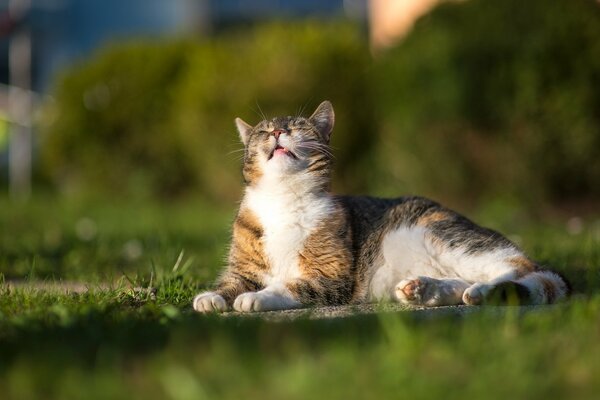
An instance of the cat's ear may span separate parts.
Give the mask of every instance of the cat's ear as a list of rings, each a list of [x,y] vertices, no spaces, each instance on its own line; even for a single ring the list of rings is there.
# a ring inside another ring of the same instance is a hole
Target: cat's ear
[[[310,123],[317,128],[320,134],[327,143],[329,143],[331,133],[333,129],[335,118],[334,111],[331,103],[326,100],[321,103],[314,112],[309,119]]]
[[[235,121],[236,126],[239,133],[240,137],[241,140],[244,145],[247,145],[248,139],[253,127],[244,121],[240,118],[236,118]]]

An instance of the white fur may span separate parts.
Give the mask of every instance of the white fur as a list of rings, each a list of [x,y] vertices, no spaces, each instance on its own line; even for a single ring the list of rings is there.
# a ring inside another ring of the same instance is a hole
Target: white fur
[[[369,287],[369,292],[368,296],[371,301],[380,300],[389,300],[395,297],[394,291],[396,284],[407,277],[424,275],[433,277],[440,276],[433,267],[436,263],[431,256],[434,252],[434,248],[428,248],[428,244],[425,240],[425,230],[418,228],[401,228],[387,234],[383,239],[382,248],[383,264],[375,268]]]
[[[193,301],[193,306],[194,310],[204,313],[211,312],[223,312],[227,310],[227,305],[223,297],[213,292],[206,292],[198,294]]]
[[[474,305],[481,305],[486,297],[495,286],[492,284],[478,282],[475,283],[465,290],[462,297],[465,304]]]
[[[436,279],[424,276],[420,276],[417,278],[403,279],[395,288],[395,294],[398,301],[405,304],[432,306],[451,305],[460,304],[462,301],[463,292],[471,285],[467,282],[460,279]],[[410,286],[410,290],[406,289]]]
[[[281,291],[285,284],[301,276],[298,257],[306,239],[323,219],[333,211],[333,202],[327,195],[315,190],[315,179],[307,174],[287,175],[284,170],[293,166],[293,160],[286,160],[287,156],[276,156],[263,168],[264,174],[256,185],[247,187],[242,207],[246,207],[256,215],[262,225],[264,233],[263,240],[265,253],[269,260],[271,269],[265,280],[267,289],[277,288],[279,294],[287,295]]]
[[[563,280],[557,274],[550,271],[536,271],[518,280],[517,282],[527,287],[530,293],[532,302],[535,304],[545,304],[549,302],[549,300],[546,296],[541,279],[545,279],[551,281],[556,289],[556,299],[561,299],[567,296],[567,288],[565,285]]]
[[[302,304],[291,297],[285,288],[277,287],[279,285],[274,285],[257,292],[247,292],[240,295],[235,299],[233,306],[234,310],[241,312],[251,312],[289,309],[301,307]]]
[[[487,282],[492,283],[511,279],[515,276],[514,267],[507,263],[505,259],[522,255],[519,250],[512,248],[507,248],[475,254],[468,254],[461,249],[450,249],[439,244],[432,240],[425,227],[401,227],[387,234],[383,240],[382,247],[383,263],[376,268],[370,282],[368,297],[371,301],[376,300],[385,300],[398,297],[395,292],[396,286],[401,280],[413,276],[424,276],[434,278],[458,278],[467,282]]]

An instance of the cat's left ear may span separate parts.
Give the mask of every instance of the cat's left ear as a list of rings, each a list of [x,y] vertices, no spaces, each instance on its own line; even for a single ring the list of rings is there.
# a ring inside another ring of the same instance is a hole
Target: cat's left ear
[[[235,121],[236,126],[240,136],[242,142],[246,147],[251,132],[253,128],[253,127],[244,121],[240,118],[236,118]]]
[[[310,123],[317,128],[320,134],[327,143],[329,143],[331,133],[333,129],[335,118],[334,111],[331,103],[326,100],[321,103],[314,112],[309,119]]]

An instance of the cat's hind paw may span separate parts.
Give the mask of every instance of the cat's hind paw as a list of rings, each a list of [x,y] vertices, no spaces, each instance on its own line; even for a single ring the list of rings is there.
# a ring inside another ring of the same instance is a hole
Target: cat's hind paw
[[[484,303],[488,295],[494,286],[492,285],[480,283],[476,283],[466,289],[462,297],[464,304],[471,305],[480,305]]]
[[[395,295],[399,302],[404,304],[417,305],[432,307],[461,304],[463,291],[470,285],[467,282],[460,279],[439,279],[423,276],[402,280],[395,288]]]
[[[193,303],[193,307],[195,311],[203,313],[216,312],[222,312],[227,311],[228,307],[226,302],[222,296],[213,292],[205,292],[199,294],[194,298]]]
[[[420,304],[423,296],[425,283],[419,278],[411,278],[409,279],[404,279],[396,286],[395,291],[396,296],[399,301],[406,304]]]
[[[443,305],[442,293],[443,283],[436,279],[424,276],[420,276],[415,278],[404,279],[396,286],[395,291],[396,298],[403,304],[431,306],[436,306]]]
[[[483,304],[494,305],[524,305],[532,303],[531,294],[527,287],[516,282],[508,281],[495,284],[487,284],[477,283],[468,288],[463,295],[463,303],[470,305],[479,305]]]

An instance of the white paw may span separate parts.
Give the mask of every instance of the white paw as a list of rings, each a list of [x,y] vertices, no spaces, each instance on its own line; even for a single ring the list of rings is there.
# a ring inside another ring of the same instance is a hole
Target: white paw
[[[464,291],[463,296],[463,302],[468,305],[481,305],[484,301],[489,293],[495,286],[481,283],[476,283],[471,286]]]
[[[198,294],[193,301],[193,306],[194,310],[202,313],[215,312],[222,312],[227,311],[227,305],[223,297],[213,292],[206,292]]]
[[[417,305],[434,306],[440,305],[440,281],[433,278],[422,276],[415,278],[404,279],[396,286],[395,291],[396,298],[403,304]]]
[[[398,301],[404,304],[417,305],[432,307],[461,304],[464,290],[470,285],[468,283],[459,279],[437,279],[425,276],[420,276],[416,278],[403,279],[395,288],[395,295]]]
[[[410,278],[408,279],[404,279],[396,285],[395,290],[395,294],[397,299],[401,302],[405,304],[420,304],[422,297],[424,286],[424,282],[419,278]]]
[[[241,312],[249,312],[268,311],[285,309],[296,308],[300,306],[300,304],[294,300],[285,296],[275,293],[264,291],[260,291],[258,292],[249,292],[239,295],[234,301],[233,306],[234,310]]]

